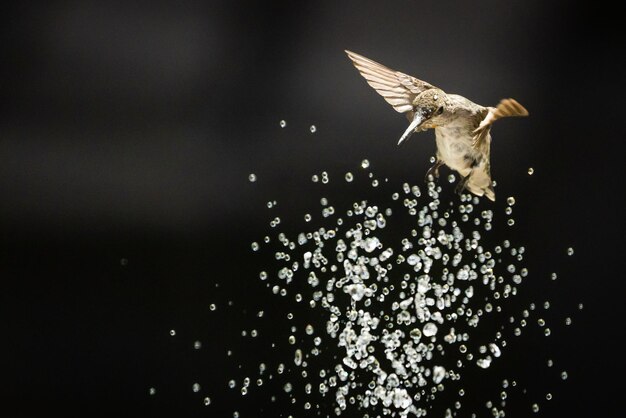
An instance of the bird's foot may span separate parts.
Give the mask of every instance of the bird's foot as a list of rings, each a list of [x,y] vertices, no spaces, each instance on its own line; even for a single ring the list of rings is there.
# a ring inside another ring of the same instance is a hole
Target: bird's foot
[[[471,174],[470,172],[470,175],[466,175],[468,176],[462,178],[457,184],[455,188],[455,192],[460,195],[462,194],[465,189],[467,183]]]
[[[428,170],[425,176],[425,182],[431,181],[430,179],[431,175],[432,177],[433,182],[435,179],[439,178],[439,169],[443,163],[441,160],[437,160],[435,164]]]

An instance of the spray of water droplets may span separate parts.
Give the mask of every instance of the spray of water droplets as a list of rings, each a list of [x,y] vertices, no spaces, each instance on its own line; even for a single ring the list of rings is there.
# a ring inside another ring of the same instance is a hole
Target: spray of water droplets
[[[284,337],[271,343],[272,350],[281,349],[284,357],[270,369],[272,353],[255,352],[254,370],[242,370],[246,377],[228,378],[221,386],[246,398],[250,391],[266,389],[270,382],[280,390],[267,393],[272,403],[285,396],[296,411],[314,410],[320,416],[404,417],[413,416],[478,416],[472,411],[462,411],[466,400],[480,390],[464,386],[464,374],[488,373],[496,363],[506,358],[512,340],[520,337],[532,322],[546,338],[553,333],[542,312],[550,309],[550,302],[529,303],[514,316],[507,307],[529,276],[524,257],[526,249],[503,236],[515,226],[513,215],[516,197],[506,197],[505,218],[498,219],[494,205],[470,194],[455,195],[452,191],[457,178],[452,172],[447,177],[418,184],[394,183],[375,177],[370,160],[364,158],[348,171],[331,175],[326,170],[311,175],[308,180],[323,189],[348,188],[334,201],[325,193],[318,197],[317,204],[301,212],[280,213],[280,200],[265,198],[261,213],[268,214],[266,234],[249,238],[249,248],[259,266],[253,279],[267,289],[265,310],[257,310],[257,321],[267,321],[265,313],[291,302],[284,314],[290,325],[279,333]],[[492,416],[504,416],[510,391],[519,385],[513,378],[502,380],[498,400],[484,403]],[[207,393],[199,381],[191,384],[192,393],[201,393],[204,406],[212,408],[221,399],[218,393]],[[552,391],[529,400],[528,410],[539,413],[542,403],[552,400]],[[240,329],[241,338],[262,340],[265,336],[256,329]],[[208,304],[211,312],[233,306],[232,300]],[[567,370],[554,370],[560,380],[568,379]],[[282,220],[301,225],[297,231],[287,228]],[[359,197],[365,187],[375,192],[366,199]],[[257,174],[248,174],[248,181],[255,187]],[[232,409],[232,417],[243,416],[240,407]],[[196,351],[204,346],[199,339],[191,343]],[[568,315],[560,324],[571,325],[573,319]],[[574,248],[567,247],[564,254],[574,256]],[[229,359],[234,355],[231,349],[223,349]],[[155,396],[157,388],[149,387],[148,393]],[[557,273],[551,273],[547,279],[557,280]],[[274,304],[272,298],[282,298],[281,304]],[[284,129],[288,124],[281,119],[279,126]],[[310,133],[316,133],[316,125],[310,125]],[[174,338],[177,332],[173,329],[168,333]],[[554,367],[551,358],[546,366]]]
[[[299,401],[304,409],[321,408],[329,398],[333,414],[352,416],[349,410],[359,410],[366,417],[378,414],[403,417],[427,415],[436,399],[450,386],[455,388],[459,398],[445,410],[445,417],[462,408],[462,398],[469,388],[462,388],[462,377],[466,370],[486,370],[506,354],[507,340],[502,328],[476,332],[489,317],[501,312],[506,300],[515,296],[529,273],[523,264],[525,249],[505,239],[498,243],[489,235],[495,218],[494,212],[477,197],[468,194],[442,199],[442,186],[431,181],[421,185],[405,183],[378,202],[367,200],[341,201],[337,208],[325,197],[320,198],[320,207],[296,216],[304,219],[303,230],[291,236],[276,230],[277,240],[272,240],[263,250],[271,256],[261,262],[262,270],[259,275],[273,295],[288,297],[295,293],[295,313],[305,304],[325,318],[325,327],[316,330],[310,324],[301,327],[308,338],[300,338],[296,325],[289,330],[288,344],[293,347],[290,368],[280,363],[277,373],[286,377],[283,390],[295,405]],[[518,320],[510,316],[510,337],[520,336],[531,314],[526,309]],[[512,209],[516,199],[510,196],[506,201],[507,225],[513,226]],[[492,405],[492,411],[503,416],[507,393],[504,389],[499,409]],[[302,382],[304,399],[297,399],[293,380]],[[329,173],[312,176],[312,182],[329,183]],[[544,319],[538,318],[537,323],[547,337],[551,332]],[[311,226],[312,214],[321,210],[321,225]],[[380,185],[370,171],[366,179],[374,189]],[[356,182],[357,176],[347,171],[344,184]],[[360,162],[361,171],[370,170],[370,160]],[[251,250],[258,251],[261,245],[253,241]],[[537,413],[539,405],[533,402],[531,409]],[[276,228],[275,217],[269,226]]]

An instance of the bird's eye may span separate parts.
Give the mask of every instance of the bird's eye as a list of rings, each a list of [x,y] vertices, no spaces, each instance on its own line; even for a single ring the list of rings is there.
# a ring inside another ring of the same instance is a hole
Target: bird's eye
[[[442,106],[438,108],[436,112],[436,115],[440,115],[442,114],[444,109],[443,110],[443,106]]]

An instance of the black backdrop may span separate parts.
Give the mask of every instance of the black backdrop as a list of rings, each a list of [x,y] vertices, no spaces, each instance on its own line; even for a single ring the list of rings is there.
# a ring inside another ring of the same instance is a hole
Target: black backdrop
[[[350,49],[488,106],[505,97],[515,97],[530,110],[531,118],[503,122],[494,128],[492,162],[501,212],[505,196],[516,195],[516,236],[524,243],[538,272],[559,271],[558,287],[538,278],[527,290],[538,303],[548,294],[568,309],[585,302],[569,331],[549,340],[549,349],[571,374],[567,382],[558,385],[553,401],[542,403],[542,415],[585,417],[619,415],[624,365],[618,338],[623,332],[622,233],[623,169],[620,144],[625,137],[618,97],[623,93],[623,44],[611,10],[597,3],[526,1],[435,2],[399,1],[237,1],[116,3],[112,2],[24,2],[2,6],[0,91],[2,96],[0,135],[0,330],[0,415],[17,417],[59,413],[65,416],[230,416],[237,409],[245,416],[277,416],[289,407],[278,386],[266,385],[265,393],[276,393],[277,401],[269,404],[261,389],[244,397],[225,388],[229,378],[242,378],[259,357],[271,362],[283,354],[251,345],[239,333],[257,326],[253,315],[262,308],[276,325],[271,341],[281,341],[283,315],[289,308],[256,279],[261,260],[250,252],[250,242],[268,233],[266,202],[277,198],[286,227],[324,193],[309,178],[325,169],[337,178],[369,157],[377,173],[396,182],[421,180],[434,150],[433,133],[416,135],[402,148],[394,147],[407,122],[369,89],[342,52]],[[518,375],[521,382],[543,382],[545,367],[527,366]],[[517,362],[539,349],[533,339],[518,345]],[[533,416],[529,403],[521,403],[506,416]],[[563,256],[568,245],[576,249],[573,259]],[[251,185],[246,178],[253,171],[260,179]],[[200,394],[191,390],[194,381],[202,384]],[[192,348],[195,340],[203,341],[200,351]],[[210,394],[212,406],[201,403]]]

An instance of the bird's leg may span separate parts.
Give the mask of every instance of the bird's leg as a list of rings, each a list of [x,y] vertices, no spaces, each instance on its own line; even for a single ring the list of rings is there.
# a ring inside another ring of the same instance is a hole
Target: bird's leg
[[[425,176],[425,182],[429,182],[429,176],[433,175],[433,179],[439,178],[439,167],[440,167],[444,164],[442,160],[437,160],[433,166],[428,170]]]
[[[455,188],[455,192],[460,195],[461,194],[462,194],[465,189],[465,187],[472,173],[470,172],[468,175],[462,178],[461,179],[458,183]]]

